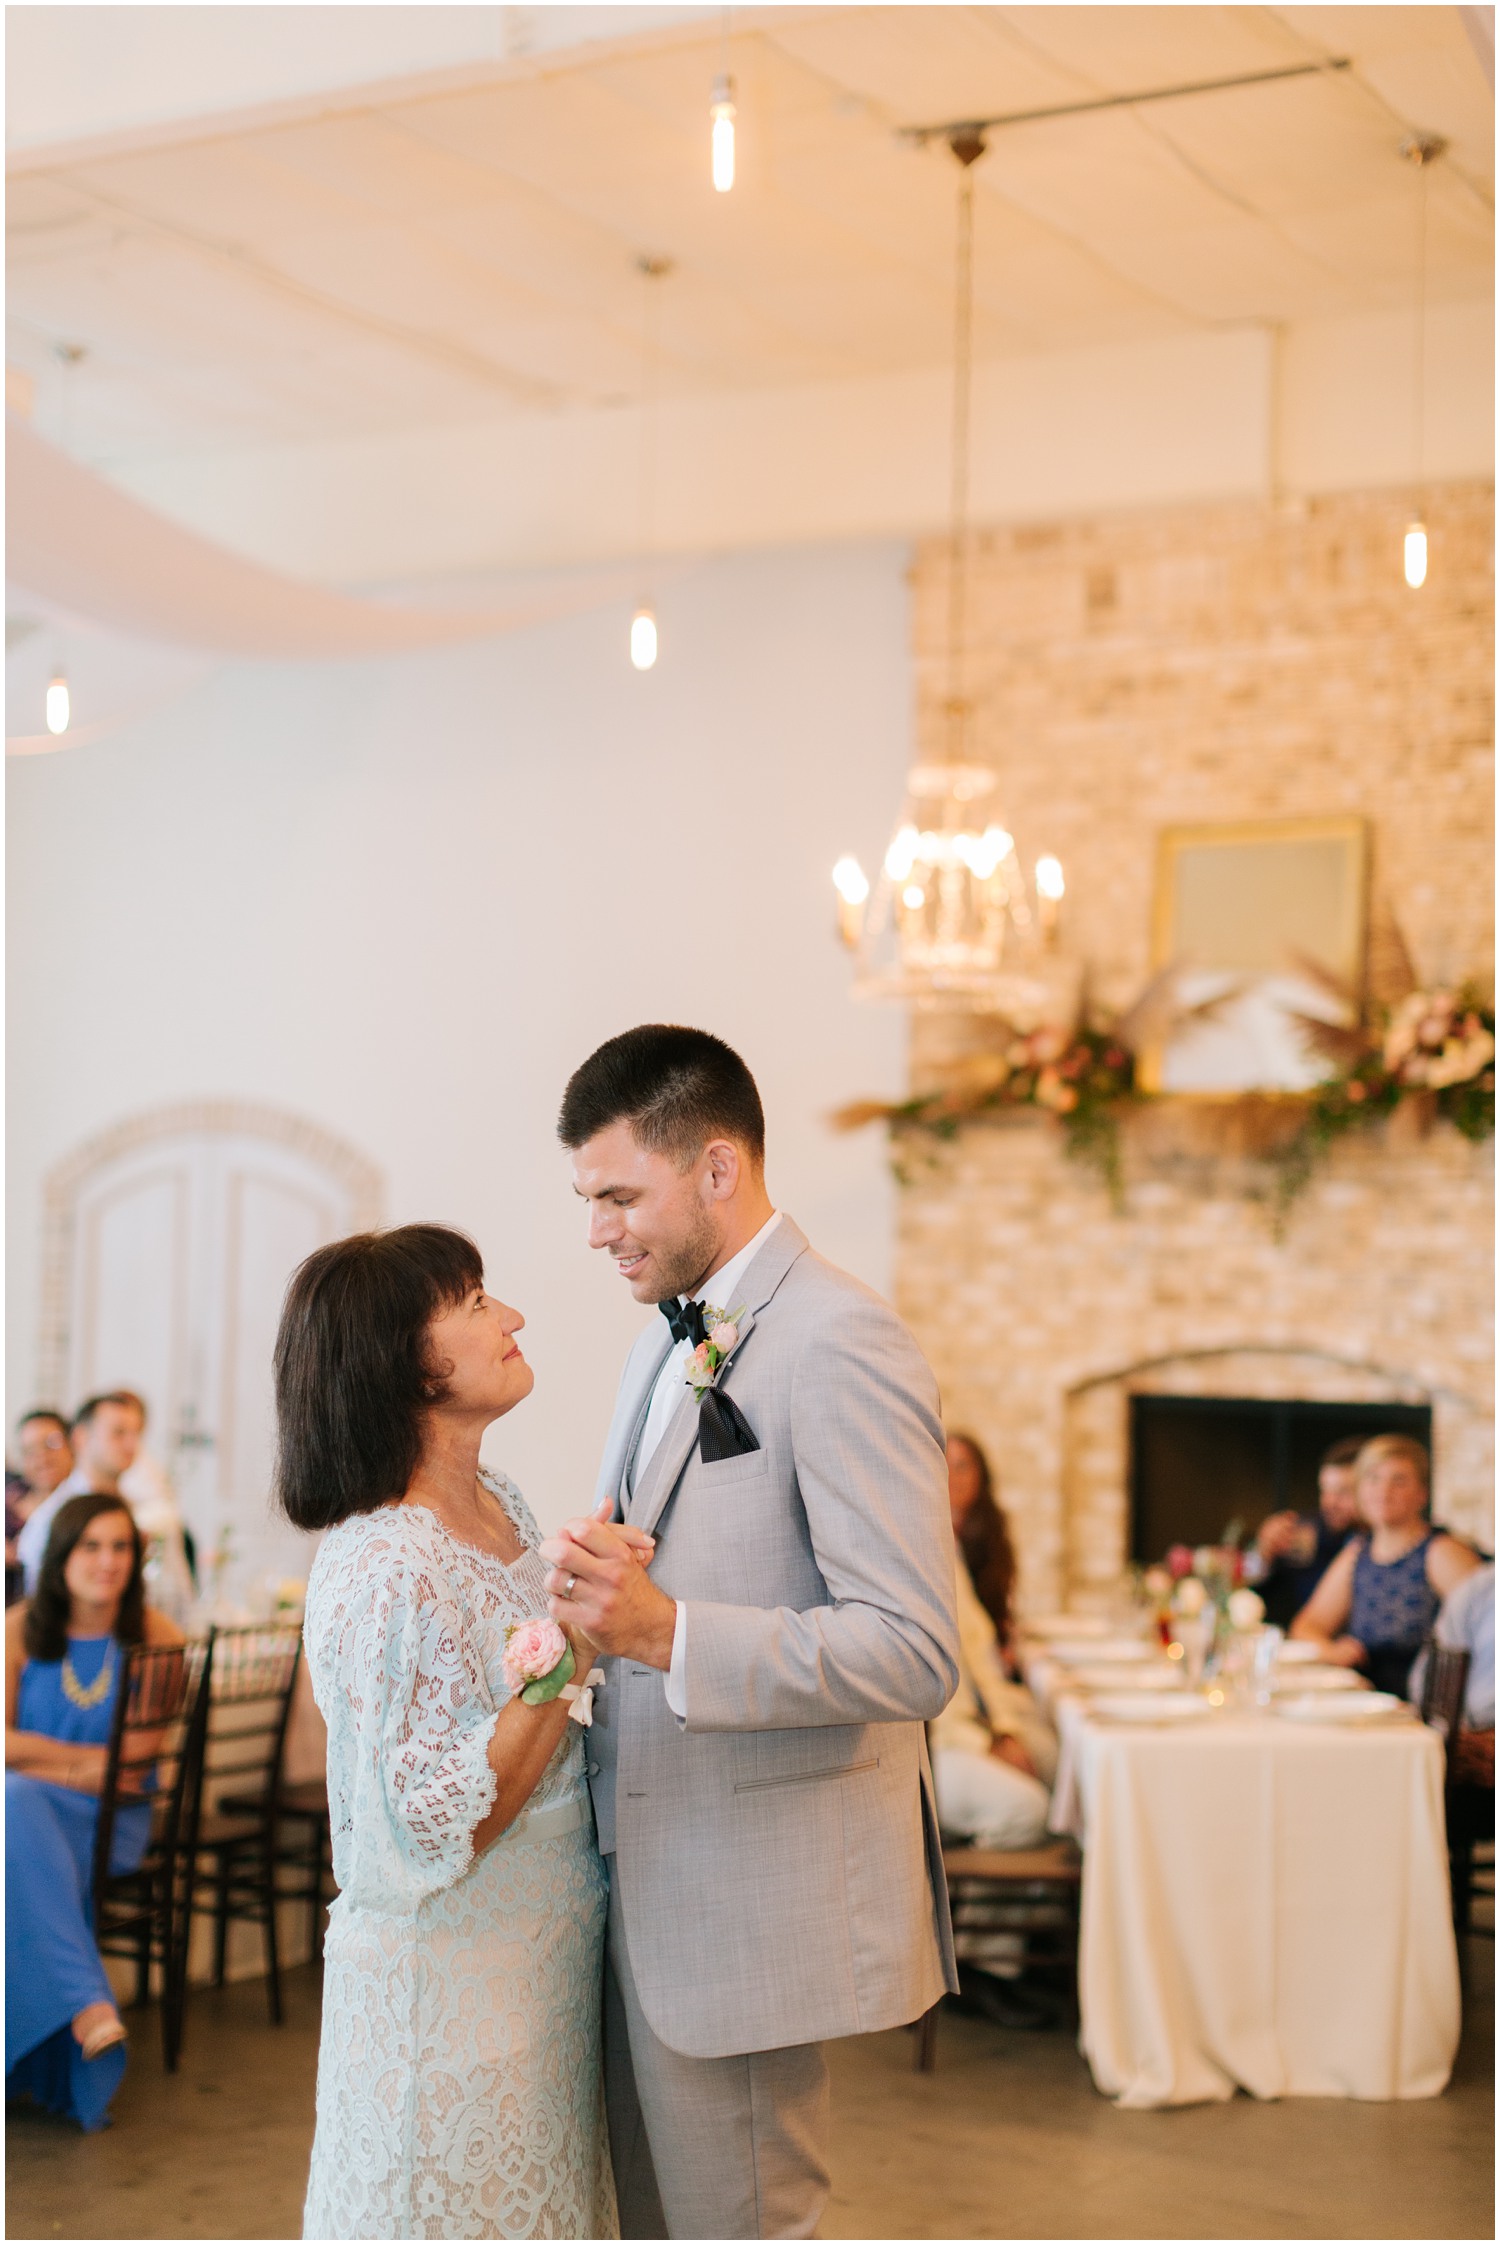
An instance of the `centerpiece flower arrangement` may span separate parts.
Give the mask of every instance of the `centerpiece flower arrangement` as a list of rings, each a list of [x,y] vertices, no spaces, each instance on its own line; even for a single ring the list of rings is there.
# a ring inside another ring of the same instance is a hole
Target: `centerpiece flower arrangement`
[[[1253,1632],[1264,1620],[1264,1603],[1255,1591],[1242,1586],[1243,1562],[1238,1523],[1233,1523],[1220,1544],[1191,1548],[1181,1544],[1171,1546],[1161,1564],[1147,1569],[1141,1578],[1142,1590],[1155,1611],[1157,1629],[1163,1645],[1173,1642],[1174,1624],[1202,1622],[1206,1633],[1204,1650],[1207,1662],[1215,1661],[1235,1635]]]

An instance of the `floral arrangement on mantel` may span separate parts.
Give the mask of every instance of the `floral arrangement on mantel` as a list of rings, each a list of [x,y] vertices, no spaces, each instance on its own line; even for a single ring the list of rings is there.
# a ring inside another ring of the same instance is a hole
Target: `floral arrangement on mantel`
[[[1474,1142],[1493,1134],[1495,1125],[1495,1011],[1467,986],[1461,989],[1410,990],[1390,1007],[1361,1004],[1347,989],[1337,989],[1352,1016],[1346,1025],[1298,1016],[1309,1043],[1329,1062],[1329,1074],[1308,1094],[1276,1101],[1278,1115],[1300,1107],[1298,1120],[1265,1154],[1273,1173],[1272,1203],[1277,1227],[1338,1139],[1407,1107],[1420,1128],[1443,1118]],[[1223,1000],[1186,1011],[1172,1008],[1168,975],[1157,977],[1127,1014],[1076,1029],[1040,1028],[963,1061],[940,1088],[901,1102],[856,1101],[830,1118],[846,1131],[882,1120],[892,1133],[897,1180],[910,1183],[913,1171],[906,1152],[917,1134],[948,1140],[975,1117],[1031,1108],[1052,1116],[1061,1127],[1068,1153],[1098,1170],[1119,1213],[1125,1205],[1120,1126],[1131,1108],[1173,1097],[1142,1091],[1137,1081],[1137,1052],[1172,1022],[1207,1018]]]

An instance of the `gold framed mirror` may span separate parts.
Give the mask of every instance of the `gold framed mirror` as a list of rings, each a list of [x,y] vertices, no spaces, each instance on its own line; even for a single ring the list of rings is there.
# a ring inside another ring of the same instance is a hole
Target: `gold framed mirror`
[[[1141,1054],[1140,1081],[1148,1091],[1215,1097],[1306,1091],[1327,1073],[1327,1063],[1311,1048],[1295,1017],[1348,1022],[1364,986],[1370,829],[1361,816],[1332,817],[1171,827],[1159,835],[1152,932],[1153,966],[1174,971],[1178,1018],[1159,1043]]]

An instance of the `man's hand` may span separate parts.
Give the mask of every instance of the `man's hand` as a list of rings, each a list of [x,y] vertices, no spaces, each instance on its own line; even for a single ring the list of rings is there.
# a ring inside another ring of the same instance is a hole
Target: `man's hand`
[[[1483,1731],[1461,1729],[1454,1743],[1453,1762],[1453,1776],[1461,1783],[1493,1789],[1495,1780],[1494,1763],[1495,1732],[1492,1727]]]
[[[1296,1541],[1301,1524],[1295,1512],[1286,1510],[1270,1515],[1261,1525],[1256,1536],[1256,1549],[1265,1561],[1272,1562],[1287,1555]]]
[[[630,1657],[666,1672],[670,1667],[676,1612],[675,1602],[651,1582],[647,1569],[654,1547],[653,1539],[607,1517],[612,1507],[606,1498],[595,1514],[567,1522],[557,1536],[542,1543],[540,1555],[550,1563],[547,1581],[550,1613],[562,1626],[579,1628],[603,1653]]]

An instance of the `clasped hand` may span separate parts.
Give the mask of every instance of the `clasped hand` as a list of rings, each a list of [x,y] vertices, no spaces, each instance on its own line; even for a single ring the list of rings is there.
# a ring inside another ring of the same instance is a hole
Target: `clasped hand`
[[[605,1498],[594,1513],[567,1521],[557,1535],[542,1542],[539,1552],[549,1565],[547,1584],[551,1617],[569,1632],[579,1633],[601,1652],[632,1657],[664,1671],[670,1667],[676,1603],[650,1580],[648,1569],[655,1550],[655,1540],[627,1523],[611,1521],[612,1502]]]

